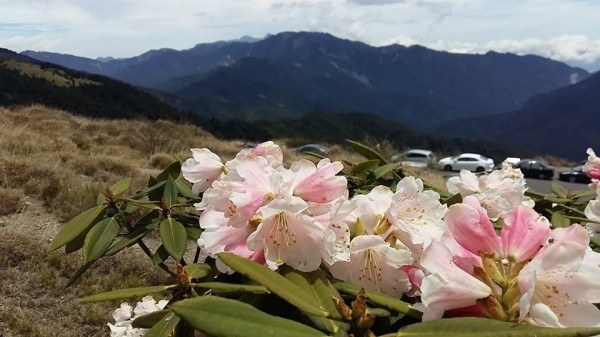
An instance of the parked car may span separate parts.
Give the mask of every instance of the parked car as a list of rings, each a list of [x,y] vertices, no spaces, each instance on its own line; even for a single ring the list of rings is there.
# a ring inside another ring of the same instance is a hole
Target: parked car
[[[534,178],[552,180],[554,176],[554,168],[540,161],[532,159],[522,159],[513,166],[519,168],[522,172],[525,177],[530,178]]]
[[[502,169],[502,166],[504,162],[505,162],[513,166],[513,167],[522,159],[515,157],[507,157],[504,161],[496,165],[493,169],[494,170],[498,170]]]
[[[318,154],[323,156],[328,154],[329,150],[328,148],[322,145],[318,144],[307,144],[293,149],[291,150],[297,153],[306,153],[310,152]]]
[[[488,172],[492,170],[494,166],[494,161],[491,159],[479,154],[471,153],[464,153],[457,156],[452,157],[448,157],[441,159],[438,163],[439,167],[445,171],[456,171],[464,169],[476,172],[482,172],[486,171]]]
[[[581,165],[569,169],[563,170],[559,172],[559,179],[565,181],[572,182],[589,183],[592,181],[591,180],[583,170],[583,166]]]
[[[418,167],[425,167],[433,165],[435,162],[435,156],[432,151],[428,150],[418,149],[412,149],[403,153],[395,155],[391,157],[392,162],[398,162],[405,166]]]

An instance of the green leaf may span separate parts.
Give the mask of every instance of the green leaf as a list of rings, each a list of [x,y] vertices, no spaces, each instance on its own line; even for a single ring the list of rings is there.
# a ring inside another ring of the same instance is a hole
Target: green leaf
[[[177,287],[177,285],[161,285],[159,286],[140,287],[134,288],[120,289],[84,297],[81,301],[87,303],[94,302],[107,301],[121,299],[126,299],[131,297],[135,297],[144,296],[151,293],[156,293],[161,292]]]
[[[128,190],[131,184],[132,180],[132,178],[126,178],[117,182],[111,186],[109,188],[110,191],[116,196],[121,194]]]
[[[96,205],[99,206],[103,205],[107,200],[106,201],[106,197],[103,193],[99,193],[96,198]]]
[[[79,235],[85,231],[95,223],[97,219],[105,211],[105,205],[96,206],[83,212],[76,216],[63,226],[50,244],[49,250],[52,251],[57,249],[65,245],[76,238]]]
[[[190,278],[195,279],[200,279],[205,277],[209,274],[211,270],[211,266],[207,264],[201,263],[193,263],[195,264],[190,264],[185,266],[184,268]]]
[[[382,164],[387,164],[387,161],[383,156],[373,149],[369,147],[358,142],[346,139],[346,141],[353,149],[364,157],[370,160],[378,159]]]
[[[173,205],[177,203],[177,189],[175,181],[171,176],[169,176],[166,183],[163,194],[163,199],[166,204],[169,208]]]
[[[216,282],[203,282],[194,284],[194,287],[210,289],[215,293],[219,294],[242,293],[265,294],[270,293],[267,288],[261,285],[234,284],[230,283]]]
[[[545,328],[521,324],[500,321],[482,318],[466,317],[454,318],[434,320],[428,322],[409,325],[399,330],[396,336],[399,337],[528,337],[532,336],[541,337],[571,337],[576,336],[581,337],[592,336],[600,334],[600,328],[596,327],[592,328]]]
[[[143,192],[141,193],[145,193],[150,201],[159,201],[162,197],[162,192],[163,188],[166,183],[166,177],[164,181],[157,181],[156,178],[151,177],[150,176],[148,184],[150,186],[141,191]]]
[[[389,309],[406,315],[414,318],[421,319],[422,313],[414,309],[410,308],[410,304],[388,295],[386,295],[377,291],[365,290],[365,297],[371,302],[377,305],[383,306]],[[338,291],[355,296],[357,296],[361,288],[360,286],[350,283],[340,281],[336,281],[332,284]]]
[[[379,159],[372,159],[374,160],[369,160],[356,165],[352,171],[352,174],[356,175],[367,172],[367,171],[371,171],[379,167],[379,163],[380,163]]]
[[[106,252],[119,233],[120,227],[115,217],[111,217],[102,220],[96,224],[91,229],[86,236],[82,251],[84,264],[98,259]]]
[[[180,321],[180,317],[171,312],[165,316],[156,324],[149,330],[144,334],[144,337],[169,337],[173,336],[174,329]]]
[[[556,228],[560,228],[569,227],[571,223],[569,219],[563,214],[559,212],[554,212],[551,217],[551,221],[552,225]]]
[[[463,199],[460,193],[457,193],[446,200],[445,204],[448,206],[450,206],[454,204],[461,203]]]
[[[195,200],[199,200],[201,198],[200,197],[192,192],[191,188],[185,183],[181,177],[176,180],[175,181],[177,189],[178,190],[180,194],[189,199]]]
[[[155,311],[145,315],[138,317],[132,321],[132,328],[140,328],[149,329],[156,325],[160,320],[170,313],[173,313],[168,309],[162,309],[164,310]]]
[[[569,191],[563,186],[557,183],[552,183],[551,186],[551,190],[552,192],[560,197],[565,198],[569,195]]]
[[[170,217],[160,222],[160,237],[164,247],[171,257],[173,257],[177,261],[181,260],[186,249],[187,243],[187,233],[183,225],[179,222]]]
[[[322,271],[318,270],[308,273],[297,271],[291,268],[284,268],[282,272],[286,279],[291,281],[300,287],[312,296],[314,300],[318,302],[321,308],[323,308],[328,312],[330,317],[338,321],[333,320],[318,316],[308,315],[309,319],[314,323],[317,328],[324,331],[335,334],[340,329],[347,331],[350,327],[348,323],[340,322],[343,318],[336,308],[331,297],[341,299],[339,292],[334,288]]]
[[[74,239],[65,245],[65,253],[68,254],[75,252],[82,248],[85,241],[85,238],[89,230],[86,230],[79,235]]]
[[[74,284],[83,274],[88,269],[90,268],[93,263],[94,262],[86,264],[85,264],[80,267],[71,277],[65,286],[65,288],[67,288]]]
[[[326,336],[325,334],[315,329],[291,320],[269,315],[248,304],[234,300],[213,296],[202,296],[176,302],[170,305],[171,310],[194,328],[210,336],[217,337],[254,337],[275,336],[298,337]]]
[[[153,255],[152,260],[155,265],[157,265],[164,262],[169,256],[169,254],[166,250],[164,246],[165,245],[160,245]]]
[[[155,229],[155,226],[149,226],[141,227],[127,234],[120,239],[116,242],[106,251],[105,256],[110,256],[115,254],[125,248],[132,246],[149,233]]]
[[[179,177],[181,170],[181,162],[177,161],[171,164],[163,171],[156,177],[156,181],[160,182],[162,181],[166,181],[170,175],[173,179],[177,179]]]
[[[309,314],[313,314],[319,316],[327,317],[328,313],[320,308],[320,304],[312,297],[312,295],[301,288],[281,275],[275,272],[263,265],[236,255],[229,253],[219,253],[217,255],[221,261],[232,269],[264,286],[270,291],[301,310]]]
[[[193,227],[185,226],[185,228],[188,238],[195,241],[199,239],[201,235],[202,231],[199,227]]]
[[[369,175],[369,179],[376,180],[380,178],[385,176],[387,174],[391,173],[399,167],[401,165],[398,163],[389,163],[377,168]]]

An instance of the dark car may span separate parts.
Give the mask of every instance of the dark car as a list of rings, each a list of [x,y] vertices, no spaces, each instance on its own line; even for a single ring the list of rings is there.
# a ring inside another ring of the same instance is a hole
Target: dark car
[[[592,181],[591,180],[583,170],[583,166],[579,166],[569,169],[563,170],[559,172],[559,179],[564,181],[573,182],[585,183],[589,183]]]
[[[554,168],[551,166],[537,160],[531,159],[523,159],[513,165],[515,168],[519,168],[522,172],[524,176],[528,178],[532,178],[552,180],[554,176]]]
[[[318,144],[308,144],[292,149],[292,150],[297,153],[315,153],[323,156],[328,154],[329,150],[328,148],[322,145]]]

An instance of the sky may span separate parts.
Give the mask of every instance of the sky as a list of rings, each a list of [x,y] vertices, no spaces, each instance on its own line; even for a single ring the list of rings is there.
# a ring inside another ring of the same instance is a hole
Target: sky
[[[285,31],[309,31],[326,32],[342,38],[361,41],[376,46],[398,43],[405,45],[419,44],[433,49],[464,53],[483,53],[491,50],[524,54],[535,54],[596,70],[600,68],[600,0],[340,0],[66,0],[0,0],[0,47],[17,51],[30,50],[59,52],[89,57],[131,57],[152,49],[168,48],[181,49],[191,48],[197,43],[236,39],[245,35],[259,37]]]

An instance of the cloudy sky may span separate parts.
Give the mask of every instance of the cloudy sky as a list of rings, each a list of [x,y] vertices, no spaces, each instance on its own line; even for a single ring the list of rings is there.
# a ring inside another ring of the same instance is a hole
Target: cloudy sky
[[[29,49],[59,52],[91,57],[105,56],[124,57],[137,55],[151,49],[164,48],[187,49],[198,43],[234,39],[246,35],[258,37],[283,31],[320,31],[378,46],[395,43],[408,45],[419,44],[436,49],[457,52],[484,52],[490,50],[520,53],[533,53],[595,69],[600,68],[600,0],[340,0],[89,0],[0,0],[0,47],[20,51]]]

